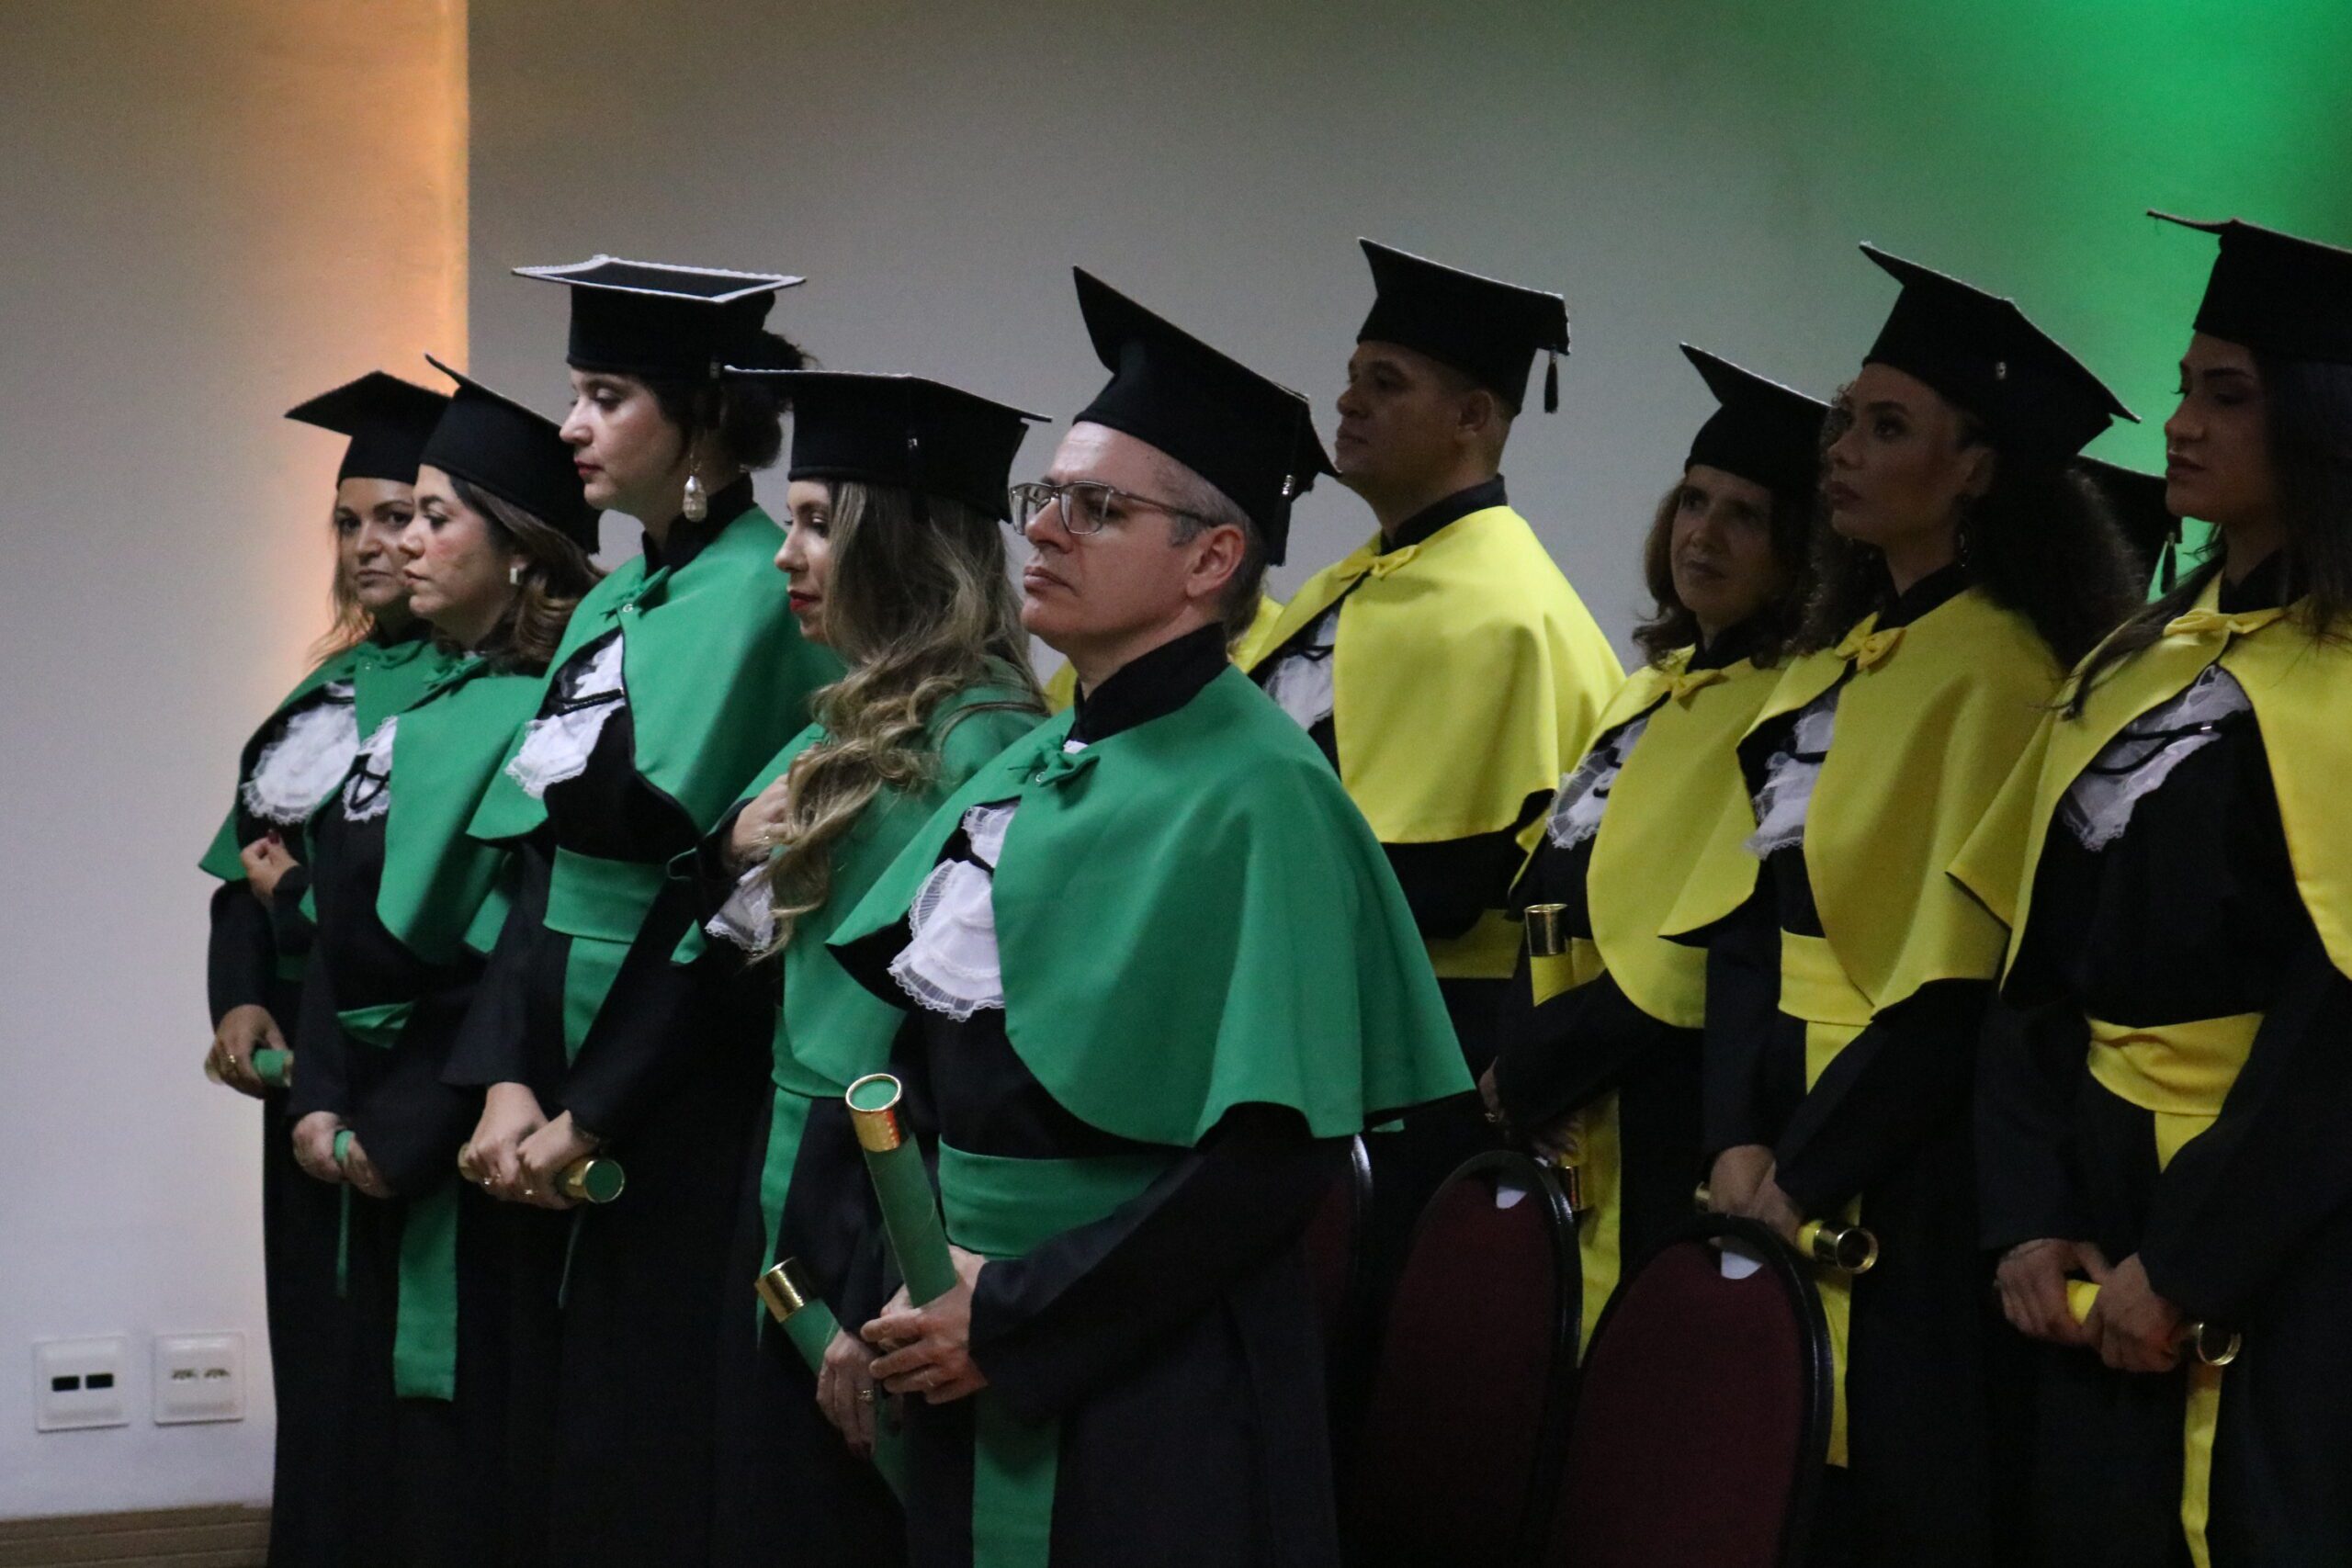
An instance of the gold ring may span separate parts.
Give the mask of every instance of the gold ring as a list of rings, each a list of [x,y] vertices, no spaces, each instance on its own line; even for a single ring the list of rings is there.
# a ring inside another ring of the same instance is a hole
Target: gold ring
[[[858,1390],[857,1398],[859,1402],[870,1405],[876,1402],[876,1390],[871,1385]]]

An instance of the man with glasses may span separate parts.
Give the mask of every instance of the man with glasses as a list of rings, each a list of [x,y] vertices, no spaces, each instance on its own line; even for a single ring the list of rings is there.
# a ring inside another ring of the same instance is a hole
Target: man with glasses
[[[1306,582],[1272,631],[1252,676],[1317,741],[1388,852],[1427,945],[1472,1075],[1486,1071],[1521,940],[1519,923],[1504,912],[1511,886],[1536,840],[1558,780],[1580,759],[1623,672],[1606,638],[1507,495],[1499,462],[1538,351],[1547,354],[1544,409],[1556,409],[1556,355],[1568,350],[1568,318],[1560,296],[1498,282],[1363,240],[1376,290],[1338,399],[1337,478],[1371,505],[1380,529],[1368,543]],[[1409,1118],[1404,1130],[1374,1139],[1374,1247],[1392,1269],[1419,1208],[1456,1163],[1494,1140],[1474,1099]]]
[[[1035,552],[1023,575],[1023,621],[1077,668],[1077,705],[1008,750],[946,804],[836,931],[833,950],[864,984],[911,1013],[893,1056],[918,1133],[935,1153],[942,1209],[963,1283],[922,1307],[899,1295],[863,1327],[877,1381],[907,1401],[908,1515],[915,1564],[1337,1563],[1316,1308],[1301,1236],[1342,1168],[1344,1140],[1374,1121],[1469,1088],[1419,939],[1385,858],[1313,744],[1227,660],[1227,638],[1253,615],[1266,563],[1281,559],[1293,498],[1328,468],[1304,402],[1080,272],[1080,302],[1110,382],[1072,424],[1045,480],[1016,489],[1016,514]]]

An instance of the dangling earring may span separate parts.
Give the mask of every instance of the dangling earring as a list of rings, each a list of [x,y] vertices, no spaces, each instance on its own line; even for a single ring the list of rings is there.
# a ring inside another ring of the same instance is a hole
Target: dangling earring
[[[1955,529],[1955,562],[1965,570],[1973,565],[1973,531],[1970,526],[1968,519],[1964,513]]]
[[[518,560],[510,564],[508,578],[510,587],[520,587],[524,570],[524,563]]]
[[[689,472],[684,484],[682,504],[682,515],[688,523],[698,523],[706,519],[708,510],[708,502],[698,474],[698,465],[695,454],[690,447],[689,457]]]
[[[2160,593],[2170,594],[2177,583],[2177,547],[2180,538],[2181,531],[2179,521],[2176,519],[2165,536],[2162,551],[2158,581]]]

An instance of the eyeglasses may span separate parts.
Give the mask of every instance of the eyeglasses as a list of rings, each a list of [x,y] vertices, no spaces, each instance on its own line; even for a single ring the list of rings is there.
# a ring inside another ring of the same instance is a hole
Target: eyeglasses
[[[1100,482],[1081,480],[1060,484],[1041,481],[1014,485],[1010,491],[1013,525],[1023,530],[1050,507],[1057,507],[1062,525],[1072,536],[1094,535],[1132,510],[1149,510],[1205,524],[1210,520],[1168,502],[1136,495]]]

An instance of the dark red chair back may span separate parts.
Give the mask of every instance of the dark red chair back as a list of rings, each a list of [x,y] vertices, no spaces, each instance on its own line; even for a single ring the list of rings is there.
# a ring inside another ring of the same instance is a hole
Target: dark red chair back
[[[1306,1243],[1320,1321],[1327,1345],[1336,1359],[1343,1339],[1358,1332],[1366,1285],[1366,1260],[1363,1246],[1364,1228],[1371,1203],[1372,1174],[1368,1155],[1360,1135],[1348,1141],[1348,1162],[1306,1230]]]
[[[1567,1446],[1566,1471],[1543,1560],[1545,1568],[1772,1568],[1801,1562],[1827,1449],[1834,1375],[1826,1326],[1810,1273],[1771,1233],[1747,1220],[1709,1215],[1659,1246],[1631,1272],[1600,1318],[1586,1350]],[[1742,1280],[1724,1278],[1718,1240],[1733,1244],[1762,1265]]]
[[[1528,1562],[1559,1472],[1567,1383],[1574,1372],[1580,1295],[1574,1218],[1555,1173],[1522,1155],[1498,1150],[1476,1156],[1456,1169],[1424,1207],[1389,1308],[1350,1486],[1347,1528],[1351,1561],[1363,1568],[1515,1565]]]

